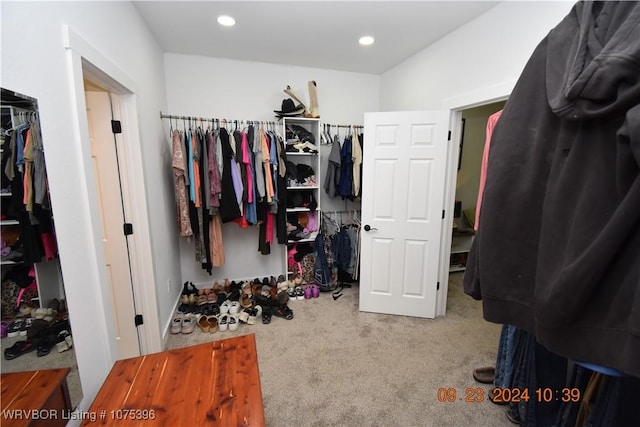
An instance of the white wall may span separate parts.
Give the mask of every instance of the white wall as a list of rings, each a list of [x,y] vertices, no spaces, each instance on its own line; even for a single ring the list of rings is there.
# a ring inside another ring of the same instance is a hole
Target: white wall
[[[481,100],[485,93],[506,95],[510,92],[534,49],[550,30],[560,22],[572,7],[573,2],[560,1],[528,2],[508,1],[498,5],[382,75],[381,80],[381,109],[395,111],[406,110],[437,109],[460,106],[452,98]]]
[[[2,1],[2,87],[37,98],[62,269],[84,399],[80,406],[86,407],[92,400],[112,366],[115,355],[114,323],[110,297],[106,289],[102,244],[92,212],[97,212],[96,198],[87,190],[93,180],[90,158],[81,147],[89,141],[81,141],[72,91],[71,62],[63,43],[64,26],[68,25],[105,57],[132,78],[137,88],[138,119],[144,162],[145,182],[150,220],[159,311],[162,322],[170,317],[173,302],[179,293],[179,285],[168,293],[166,280],[171,277],[176,285],[180,279],[177,243],[173,219],[165,213],[173,211],[173,201],[170,189],[171,175],[168,171],[169,159],[159,115],[161,109],[166,108],[162,53],[133,6],[127,2],[10,2]],[[147,227],[137,223],[135,227]]]
[[[363,124],[363,113],[369,111],[378,111],[380,77],[375,75],[223,59],[167,53],[165,57],[166,91],[168,108],[166,114],[235,120],[276,120],[273,110],[280,110],[282,100],[289,97],[283,91],[288,84],[302,100],[308,103],[309,97],[307,82],[314,79],[317,83],[319,109],[322,122],[334,124]],[[262,277],[282,272],[283,266],[283,245],[273,245],[271,255],[263,256],[257,252],[258,235],[257,228],[241,229],[232,223],[223,226],[226,261],[224,267],[215,268],[211,277],[195,262],[193,243],[181,238],[183,281],[189,280],[204,285],[226,278],[235,279]],[[340,199],[329,199],[322,190],[321,207],[326,210],[345,210],[345,203]],[[321,175],[325,172],[329,147],[324,145],[321,149]],[[165,133],[169,133],[169,120],[164,120]],[[347,208],[359,207],[359,203],[348,203]]]

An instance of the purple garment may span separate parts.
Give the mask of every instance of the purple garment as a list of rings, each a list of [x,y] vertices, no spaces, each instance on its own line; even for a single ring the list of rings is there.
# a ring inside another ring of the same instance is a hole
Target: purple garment
[[[231,158],[230,162],[232,179],[237,202],[239,206],[242,206],[242,199],[244,188],[242,181],[241,173],[238,165],[235,160],[236,159]]]

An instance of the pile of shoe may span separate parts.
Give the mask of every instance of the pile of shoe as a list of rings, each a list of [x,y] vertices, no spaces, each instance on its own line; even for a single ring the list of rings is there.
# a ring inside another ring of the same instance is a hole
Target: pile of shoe
[[[44,319],[39,319],[29,318],[16,320],[13,325],[9,327],[9,334],[11,334],[12,328],[18,323],[25,322],[20,327],[19,334],[23,336],[27,335],[27,339],[18,341],[4,351],[4,356],[6,360],[12,360],[22,355],[33,351],[37,351],[37,356],[40,357],[48,355],[53,347],[57,347],[58,352],[63,352],[72,348],[73,342],[70,331],[70,325],[67,317],[63,317],[55,320],[48,321]]]
[[[283,276],[277,279],[273,276],[260,280],[256,278],[252,281],[232,281],[225,279],[223,284],[216,282],[209,288],[198,289],[192,282],[185,282],[181,296],[181,303],[171,325],[170,332],[174,334],[189,334],[193,332],[197,324],[204,333],[236,331],[240,323],[252,325],[261,317],[263,324],[270,323],[272,315],[289,319],[293,319],[293,312],[287,307],[288,297],[286,290],[286,282]]]
[[[318,298],[320,294],[320,291],[318,286],[314,284],[304,284],[301,276],[297,273],[293,273],[292,278],[288,280],[288,287],[287,292],[289,296],[289,300],[301,300],[314,298]]]

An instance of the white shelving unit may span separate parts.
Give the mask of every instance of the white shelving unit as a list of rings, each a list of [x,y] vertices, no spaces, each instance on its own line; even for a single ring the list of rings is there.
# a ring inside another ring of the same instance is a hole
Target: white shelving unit
[[[466,267],[466,261],[468,253],[470,250],[474,235],[470,234],[471,235],[454,235],[452,238],[452,242],[450,262],[449,272],[455,272],[464,271]]]
[[[311,191],[317,204],[315,212],[316,219],[319,227],[320,219],[320,185],[321,181],[320,172],[321,167],[320,162],[319,144],[320,140],[320,124],[319,119],[315,119],[296,117],[286,117],[282,118],[283,134],[285,138],[292,133],[287,131],[287,127],[291,125],[300,126],[312,134],[314,138],[314,145],[318,148],[318,153],[286,151],[287,160],[295,164],[304,164],[311,167],[315,174],[315,185],[307,186],[296,183],[292,186],[290,182],[287,187],[287,200],[290,200],[293,194],[298,191]],[[288,240],[287,247],[284,256],[284,270],[289,276],[288,265],[288,250],[295,244],[313,244],[317,232],[308,237],[298,240]],[[311,212],[310,208],[298,206],[293,206],[286,209],[288,223],[291,217],[292,221],[296,214],[304,212]]]

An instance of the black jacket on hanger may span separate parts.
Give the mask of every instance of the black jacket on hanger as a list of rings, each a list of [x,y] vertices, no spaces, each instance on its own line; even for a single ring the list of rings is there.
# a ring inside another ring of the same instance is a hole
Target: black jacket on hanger
[[[579,2],[556,28],[538,45],[518,81],[493,132],[479,229],[470,254],[464,280],[465,292],[483,301],[484,317],[491,322],[511,324],[526,330],[548,349],[571,359],[607,366],[640,378],[640,2]]]

